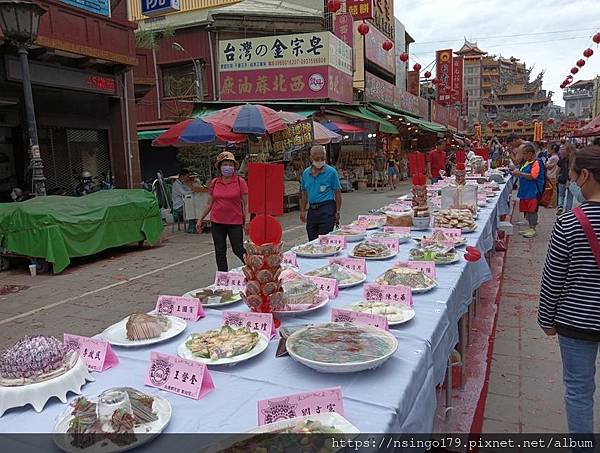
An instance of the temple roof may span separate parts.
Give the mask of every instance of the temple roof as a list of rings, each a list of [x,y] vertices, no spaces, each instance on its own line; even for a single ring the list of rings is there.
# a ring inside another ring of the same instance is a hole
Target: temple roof
[[[469,42],[465,37],[465,41],[463,45],[459,50],[455,52],[458,55],[467,55],[471,54],[484,55],[488,53],[482,50],[478,48],[477,42]]]

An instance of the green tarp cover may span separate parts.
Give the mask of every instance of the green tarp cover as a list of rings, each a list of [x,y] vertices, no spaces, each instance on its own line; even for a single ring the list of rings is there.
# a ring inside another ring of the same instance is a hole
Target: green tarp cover
[[[91,255],[106,249],[146,240],[153,246],[158,240],[163,230],[163,226],[158,201],[153,193],[140,189],[115,189],[106,191],[101,191],[82,197],[52,196],[41,197],[18,203],[0,203],[0,245],[9,252],[29,257],[42,258],[54,264],[54,273],[60,273],[70,264],[70,258]]]
[[[160,130],[154,130],[142,131],[138,131],[138,140],[153,140],[163,134],[163,133],[167,131],[167,129],[164,129]]]
[[[390,115],[402,116],[406,120],[410,122],[414,123],[420,127],[424,130],[437,133],[446,131],[445,127],[407,114],[398,112],[382,106],[375,104],[370,104],[370,108],[374,109],[379,113]]]
[[[335,106],[337,107],[330,109],[333,113],[337,112],[353,117],[377,123],[379,123],[379,130],[384,133],[393,134],[398,134],[399,132],[395,126],[390,122],[380,117],[363,106],[353,107],[339,107]]]

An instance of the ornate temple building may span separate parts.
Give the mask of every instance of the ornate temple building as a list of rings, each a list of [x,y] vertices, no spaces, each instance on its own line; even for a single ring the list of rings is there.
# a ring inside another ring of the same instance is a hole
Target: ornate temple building
[[[508,58],[488,55],[485,51],[478,48],[477,43],[465,40],[464,46],[455,53],[464,57],[464,77],[463,88],[468,98],[468,118],[470,124],[477,122],[483,125],[484,134],[491,135],[491,130],[484,126],[490,122],[494,123],[493,134],[498,135],[504,135],[514,131],[528,137],[533,134],[533,120],[543,120],[549,116],[549,108],[551,101],[552,92],[547,93],[542,87],[544,71],[540,73],[531,81],[531,68],[527,68],[525,63],[514,57]],[[501,127],[504,122],[508,123],[508,127]]]

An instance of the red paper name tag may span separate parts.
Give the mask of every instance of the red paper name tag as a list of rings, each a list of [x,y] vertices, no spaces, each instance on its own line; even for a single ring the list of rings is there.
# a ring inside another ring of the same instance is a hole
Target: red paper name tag
[[[260,333],[269,339],[273,338],[276,334],[276,330],[273,321],[273,317],[271,313],[245,312],[233,312],[225,311],[223,314],[223,324],[241,328],[242,327],[246,327],[251,330]]]
[[[404,262],[397,262],[394,267],[404,267],[419,270],[429,277],[434,280],[436,279],[436,275],[435,262],[431,261],[408,261]]]
[[[363,293],[366,300],[384,302],[392,304],[401,304],[413,308],[412,291],[410,287],[399,285],[381,285],[373,283],[364,284]]]
[[[84,360],[89,370],[100,372],[104,371],[117,365],[119,361],[112,349],[109,343],[105,340],[96,339],[65,333],[63,341],[67,349],[78,351],[80,355]]]
[[[383,316],[368,313],[358,312],[343,309],[333,308],[332,311],[331,318],[332,322],[343,322],[364,324],[385,330],[389,330],[387,318]]]
[[[344,414],[342,393],[340,387],[326,389],[271,398],[258,401],[258,422],[259,426],[275,422],[280,420],[329,412],[336,412],[342,415]]]
[[[453,228],[439,228],[437,227],[432,230],[434,236],[437,233],[443,233],[445,237],[456,239],[460,239],[462,236],[462,231],[461,229]]]
[[[398,253],[400,248],[398,239],[392,238],[373,237],[369,239],[372,242],[381,244],[387,247],[390,251],[394,253]]]
[[[282,254],[282,263],[285,264],[295,267],[298,267],[297,256],[294,252],[289,251]]]
[[[246,283],[246,279],[244,273],[234,272],[227,272],[217,271],[215,277],[215,286],[224,287],[242,290],[245,289]]]
[[[405,236],[410,236],[411,232],[411,228],[409,227],[386,226],[385,226],[383,230],[384,232],[388,233],[397,234]]]
[[[158,388],[175,394],[193,399],[199,399],[205,395],[214,388],[214,384],[207,368],[205,364],[170,355],[160,353],[153,351],[151,355],[150,363],[148,367],[144,383],[147,386]]]
[[[335,235],[320,235],[319,238],[319,243],[325,245],[334,245],[339,246],[343,248],[346,248],[346,238],[345,236]]]
[[[365,259],[357,258],[330,258],[328,262],[338,264],[351,270],[358,271],[367,274],[367,267]]]
[[[205,316],[203,308],[199,299],[191,297],[174,296],[166,295],[160,295],[158,298],[155,310],[158,314],[175,316],[188,321],[196,321]]]
[[[339,292],[339,288],[338,281],[335,279],[321,277],[311,276],[307,276],[314,284],[318,286],[321,291],[326,291],[331,299],[338,297]]]

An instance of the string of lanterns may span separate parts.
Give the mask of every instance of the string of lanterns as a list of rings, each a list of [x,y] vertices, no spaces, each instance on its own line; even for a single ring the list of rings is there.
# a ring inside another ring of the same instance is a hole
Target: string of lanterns
[[[561,84],[559,88],[564,89],[568,86],[573,82],[574,78],[573,76],[577,74],[581,68],[585,66],[587,60],[580,59],[576,61],[575,65],[570,69],[570,73]],[[594,55],[594,50],[590,48],[586,48],[583,52],[583,56],[587,59]],[[598,45],[600,44],[600,32],[593,35],[592,39],[595,44]]]
[[[486,127],[491,130],[496,129],[496,124],[492,121],[486,122]],[[511,124],[507,121],[503,121],[499,126],[503,129],[509,129]],[[522,128],[525,126],[525,122],[523,120],[519,120],[515,123],[517,127]],[[546,123],[551,126],[555,123],[555,119],[551,117],[546,119]],[[544,122],[539,120],[535,120],[531,123],[535,128],[535,124],[540,123]],[[480,122],[473,123],[473,127],[481,127]]]

